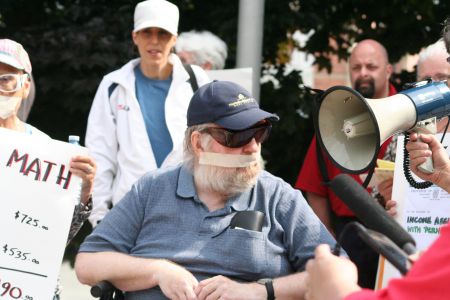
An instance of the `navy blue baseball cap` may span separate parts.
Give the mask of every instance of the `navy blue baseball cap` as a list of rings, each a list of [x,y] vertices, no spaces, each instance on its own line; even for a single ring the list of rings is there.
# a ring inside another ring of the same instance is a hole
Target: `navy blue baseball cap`
[[[214,81],[200,87],[193,96],[189,105],[187,113],[187,125],[190,126],[209,123],[214,123],[227,129],[236,130],[242,130],[250,127],[262,120],[276,121],[280,120],[278,116],[260,109],[258,103],[246,89],[235,83],[227,81]]]

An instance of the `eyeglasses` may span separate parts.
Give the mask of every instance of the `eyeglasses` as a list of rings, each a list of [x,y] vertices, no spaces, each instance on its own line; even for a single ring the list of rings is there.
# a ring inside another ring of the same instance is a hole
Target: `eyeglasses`
[[[214,139],[216,141],[223,146],[231,148],[238,148],[246,145],[251,142],[254,137],[257,143],[263,143],[268,137],[270,133],[272,126],[268,121],[267,123],[243,130],[238,131],[221,128],[211,127],[201,130],[202,133],[205,132],[211,135]]]
[[[0,75],[0,91],[3,92],[9,93],[11,92],[15,92],[21,89],[28,78],[28,74],[2,74],[4,75]]]

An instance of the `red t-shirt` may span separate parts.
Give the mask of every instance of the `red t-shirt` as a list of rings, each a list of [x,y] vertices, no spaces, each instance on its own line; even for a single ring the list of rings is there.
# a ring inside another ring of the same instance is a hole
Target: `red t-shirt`
[[[364,289],[359,292],[356,292],[346,297],[345,300],[434,300],[446,300],[450,298],[450,225],[446,225],[441,228],[441,234],[430,247],[414,265],[404,278],[396,279],[392,279],[386,288],[375,292],[371,290]]]
[[[314,136],[307,153],[295,185],[295,187],[303,191],[317,194],[328,199],[329,199],[332,211],[338,216],[355,216],[355,214],[333,193],[331,189],[322,184],[323,180],[320,170],[316,153],[316,137]],[[342,171],[331,162],[325,154],[323,154],[324,160],[328,175],[330,180],[336,176],[343,173]],[[382,159],[389,144],[392,138],[390,138],[383,143],[379,153],[378,158]],[[359,175],[348,174],[361,184],[362,182]],[[389,96],[396,94],[395,88],[390,84]],[[368,192],[372,192],[369,188]]]

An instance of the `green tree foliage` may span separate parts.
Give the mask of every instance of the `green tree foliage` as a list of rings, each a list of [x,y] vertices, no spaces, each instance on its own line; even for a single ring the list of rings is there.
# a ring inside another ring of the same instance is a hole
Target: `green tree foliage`
[[[88,111],[97,87],[103,75],[113,70],[133,57],[133,47],[129,37],[131,28],[130,12],[133,8],[131,4],[125,4],[112,1],[52,1],[27,1],[14,0],[2,3],[2,13],[4,25],[2,36],[12,38],[22,43],[27,50],[31,59],[37,90],[36,100],[29,121],[56,139],[66,140],[69,134],[76,134],[84,136]],[[117,17],[124,12],[127,18]]]
[[[317,66],[331,71],[330,55],[335,54],[341,59],[347,59],[349,46],[354,42],[366,38],[376,39],[386,46],[392,61],[396,61],[406,53],[417,53],[420,48],[437,40],[450,3],[442,0],[368,0],[364,1],[346,0],[291,0],[265,0],[265,14],[263,55],[265,82],[262,86],[261,103],[264,109],[280,114],[281,121],[274,126],[271,137],[263,148],[267,169],[290,183],[294,182],[313,133],[311,114],[312,94],[301,87],[302,80],[300,71],[288,71],[286,65],[293,49],[297,48],[315,56]],[[97,87],[103,75],[119,67],[137,55],[131,40],[134,7],[138,1],[122,0],[0,0],[0,35],[22,43],[30,55],[37,87],[36,99],[29,122],[57,139],[66,140],[69,134],[77,134],[84,137],[88,112]],[[237,34],[238,0],[171,0],[180,7],[180,32],[193,29],[212,31],[224,39],[229,48],[228,68],[235,65]],[[292,38],[292,33],[298,30],[304,33],[313,32],[307,43],[301,48]],[[394,78],[399,87],[405,80],[410,80],[411,74],[399,74]],[[68,251],[75,251],[79,238]]]

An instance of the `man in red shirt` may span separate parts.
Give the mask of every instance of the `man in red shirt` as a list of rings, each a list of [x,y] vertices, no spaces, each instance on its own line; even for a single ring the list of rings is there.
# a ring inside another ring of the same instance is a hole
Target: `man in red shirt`
[[[309,148],[295,186],[304,192],[311,207],[328,229],[338,238],[343,227],[349,222],[357,220],[354,214],[323,182],[323,177],[320,170],[316,149],[316,138],[314,137]],[[392,67],[389,63],[387,51],[381,44],[374,40],[367,39],[358,43],[353,50],[349,60],[350,78],[352,86],[366,98],[383,98],[396,94],[396,89],[388,82],[392,72]],[[340,242],[352,260],[358,267],[360,280],[359,284],[364,287],[373,288],[375,281],[378,262],[378,255],[366,246],[353,231],[348,231]],[[342,173],[323,153],[324,162],[329,180]],[[383,144],[379,154],[379,158],[384,158],[391,138]],[[351,175],[355,180],[362,184],[360,175]]]

